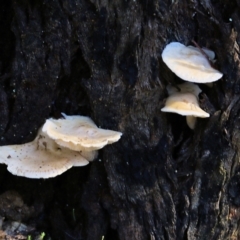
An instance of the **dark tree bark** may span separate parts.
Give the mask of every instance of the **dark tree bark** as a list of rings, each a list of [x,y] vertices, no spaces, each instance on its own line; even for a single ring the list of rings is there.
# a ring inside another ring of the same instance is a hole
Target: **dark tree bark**
[[[87,167],[73,169],[59,177],[43,181],[19,178],[8,173],[5,167],[1,167],[1,191],[14,190],[20,194],[28,206],[33,206],[37,211],[30,217],[22,217],[22,221],[34,223],[41,231],[45,231],[54,239],[79,239],[98,240],[102,238],[128,240],[193,239],[240,239],[239,229],[240,203],[240,172],[239,157],[240,135],[240,67],[239,63],[240,1],[188,0],[179,1],[161,0],[117,0],[113,1],[77,0],[53,0],[33,1],[24,0],[20,1],[5,1],[2,5],[0,19],[0,56],[1,66],[0,97],[1,110],[0,121],[1,145],[23,143],[32,140],[47,117],[59,117],[61,112],[71,115],[76,114],[90,116],[98,126],[123,132],[121,140],[113,145],[109,145],[99,152],[99,158]],[[167,96],[166,87],[169,83],[173,84],[181,82],[164,64],[161,58],[161,53],[167,42],[176,41],[189,45],[193,39],[201,46],[207,47],[215,51],[217,58],[216,66],[225,76],[210,88],[202,86],[201,104],[212,116],[208,119],[199,119],[194,131],[187,128],[184,118],[175,114],[165,114],[160,111]]]

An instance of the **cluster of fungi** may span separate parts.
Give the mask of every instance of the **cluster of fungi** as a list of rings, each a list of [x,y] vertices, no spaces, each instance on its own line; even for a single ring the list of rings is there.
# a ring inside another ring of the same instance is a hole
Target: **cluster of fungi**
[[[99,129],[89,117],[79,116],[68,116],[63,113],[64,119],[55,120],[51,118],[46,120],[45,124],[41,127],[35,139],[31,142],[24,144],[18,145],[0,146],[0,163],[8,165],[7,166],[8,171],[15,175],[30,178],[47,178],[54,177],[61,174],[72,167],[77,166],[84,166],[97,157],[97,151],[106,145],[111,144],[119,140],[122,134],[122,133],[110,130]]]
[[[177,76],[183,80],[187,81],[187,83],[180,84],[175,87],[169,85],[167,88],[169,96],[166,101],[165,107],[160,110],[164,112],[169,112],[176,113],[181,115],[186,116],[187,123],[190,128],[194,130],[196,123],[196,117],[205,118],[209,117],[210,115],[199,107],[199,101],[198,96],[201,91],[198,85],[193,83],[201,83],[210,84],[220,79],[224,75],[212,66],[215,58],[215,53],[209,49],[196,47],[192,46],[184,46],[183,44],[176,42],[172,42],[165,47],[162,54],[162,58],[165,63]]]

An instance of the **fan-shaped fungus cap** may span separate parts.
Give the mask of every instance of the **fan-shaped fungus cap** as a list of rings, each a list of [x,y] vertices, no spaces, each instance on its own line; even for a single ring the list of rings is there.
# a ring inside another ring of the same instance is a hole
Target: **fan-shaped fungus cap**
[[[50,178],[59,175],[74,166],[83,166],[87,165],[90,161],[94,159],[97,153],[98,152],[90,152],[86,155],[81,154],[81,152],[76,152],[59,146],[51,139],[47,136],[40,130],[38,135],[34,141],[24,144],[18,145],[0,146],[0,162],[8,165],[7,170],[15,175],[30,178]]]
[[[193,83],[189,82],[186,82],[182,84],[178,84],[177,87],[176,87],[169,85],[167,87],[168,94],[171,95],[174,93],[181,92],[179,93],[191,93],[193,94],[198,98],[199,93],[203,92],[202,91],[199,87],[199,86]],[[178,87],[179,89],[177,89]],[[180,91],[178,90],[180,89]]]
[[[171,95],[170,95],[167,100],[164,108],[161,109],[161,111],[166,112],[170,112],[177,113],[181,115],[186,116],[190,115],[192,116],[204,118],[209,117],[209,114],[201,109],[199,106],[196,96],[190,93],[175,93]]]
[[[191,93],[174,93],[168,97],[164,108],[161,109],[161,111],[166,112],[170,112],[179,114],[185,116],[187,116],[187,123],[190,128],[193,129],[195,125],[196,117],[205,118],[209,117],[210,115],[199,107],[198,101],[195,95]]]
[[[65,119],[57,119],[59,120],[49,119],[47,120],[43,127],[43,131],[51,138],[55,140],[57,144],[71,149],[77,151],[91,151],[100,149],[104,147],[105,145],[113,143],[119,140],[122,134],[122,133],[110,130],[99,129],[89,117],[77,116],[68,116],[64,114]]]
[[[203,83],[207,83],[216,81],[221,78],[223,74],[217,70],[212,67],[209,61],[200,51],[193,47],[187,47],[180,43],[176,42],[171,42],[173,43],[168,44],[163,51],[162,56],[163,60],[166,64],[176,75],[182,79],[190,82]]]

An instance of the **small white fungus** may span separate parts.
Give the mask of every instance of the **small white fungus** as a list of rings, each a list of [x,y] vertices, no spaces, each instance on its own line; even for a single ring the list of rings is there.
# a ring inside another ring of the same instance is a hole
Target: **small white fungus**
[[[98,150],[102,148],[108,144],[111,144],[119,140],[122,134],[122,133],[110,130],[101,129],[97,127],[94,123],[89,117],[77,116],[70,116],[64,115],[65,119],[57,119],[59,120],[52,119],[48,119],[44,125],[43,130],[48,136],[56,141],[56,143],[60,145],[76,151],[89,151]]]
[[[203,91],[199,88],[199,86],[193,83],[189,82],[184,82],[186,83],[178,84],[175,88],[175,86],[168,85],[167,88],[168,94],[171,95],[171,94],[179,92],[180,89],[180,93],[190,93],[194,94],[198,99],[198,95]]]
[[[163,112],[167,112],[176,113],[186,117],[186,119],[188,126],[192,129],[194,129],[196,122],[196,117],[205,118],[209,117],[210,115],[206,112],[202,110],[199,106],[197,97],[192,93],[187,93],[175,92],[170,95],[167,99],[165,105],[166,106],[160,110]]]
[[[54,177],[61,174],[69,169],[74,166],[83,166],[87,165],[90,161],[94,159],[96,155],[96,152],[91,154],[87,156],[83,156],[80,152],[73,151],[59,146],[56,143],[40,130],[38,135],[34,141],[24,144],[18,145],[0,146],[0,163],[6,164],[8,171],[15,175],[30,178],[49,178]]]
[[[176,42],[172,42],[166,46],[162,53],[162,59],[166,64],[176,75],[182,79],[190,82],[203,83],[207,83],[216,81],[220,79],[223,75],[223,74],[211,66],[210,61],[208,61],[215,57],[215,55],[212,51],[204,49],[202,50],[209,56],[208,60],[200,50],[194,47],[190,46],[187,47],[180,43]]]

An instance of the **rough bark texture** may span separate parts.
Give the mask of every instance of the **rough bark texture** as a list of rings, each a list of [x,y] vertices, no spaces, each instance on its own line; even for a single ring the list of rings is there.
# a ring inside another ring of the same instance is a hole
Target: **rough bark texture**
[[[190,0],[175,1],[165,0],[116,0],[112,1],[100,0],[46,0],[40,1],[20,0],[2,2],[0,18],[0,103],[1,107],[0,124],[0,145],[29,142],[34,138],[38,129],[48,117],[59,117],[61,112],[71,115],[75,114],[88,115],[101,127],[124,132],[120,141],[101,150],[98,159],[87,167],[73,169],[54,179],[45,180],[33,180],[16,177],[8,173],[5,166],[1,166],[0,191],[5,194],[7,190],[16,190],[23,200],[25,210],[20,214],[13,214],[14,205],[10,200],[11,212],[4,210],[5,195],[0,195],[0,214],[8,219],[19,220],[36,226],[39,231],[44,231],[53,239],[78,239],[97,240],[101,239],[140,240],[181,239],[185,240],[228,239],[236,240],[240,238],[239,228],[240,204],[240,148],[240,66],[239,62],[240,26],[240,1]],[[217,58],[216,66],[225,76],[211,88],[202,85],[201,105],[212,115],[209,119],[199,119],[195,131],[189,130],[183,117],[173,114],[165,114],[160,111],[166,97],[166,84],[181,82],[162,62],[161,53],[166,44],[172,41],[178,41],[184,44],[190,44],[193,38],[199,44],[215,51]]]

